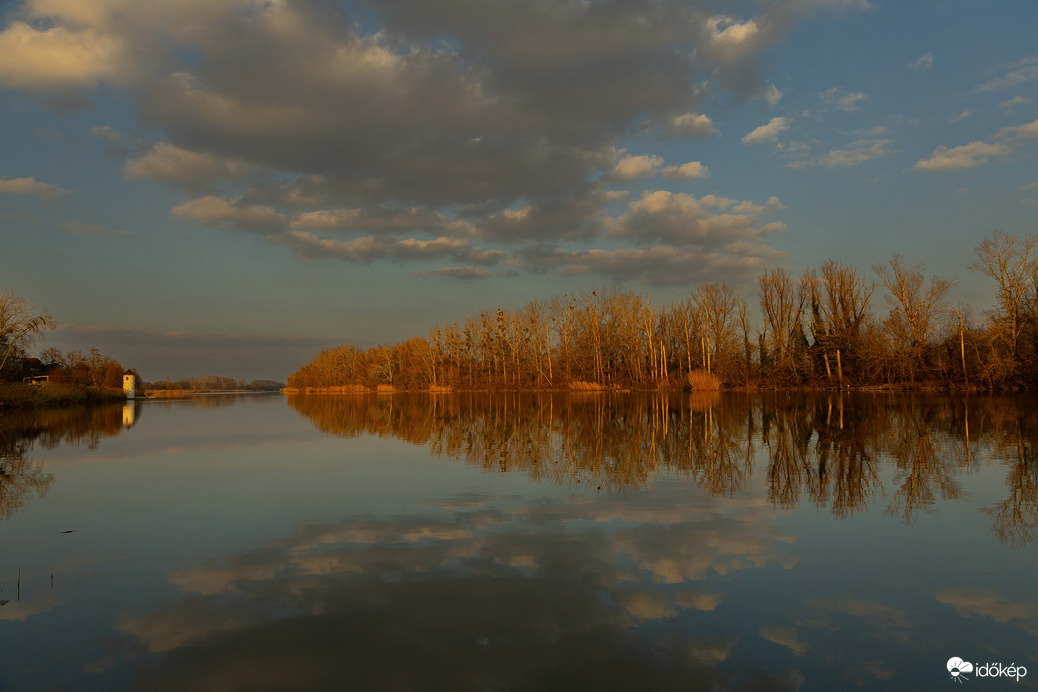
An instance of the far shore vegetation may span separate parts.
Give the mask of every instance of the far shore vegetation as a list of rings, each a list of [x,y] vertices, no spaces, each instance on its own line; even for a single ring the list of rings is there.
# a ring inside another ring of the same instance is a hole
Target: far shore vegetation
[[[54,322],[49,311],[36,307],[32,302],[10,290],[0,292],[0,410],[95,405],[125,400],[123,378],[126,373],[134,374],[136,396],[174,397],[206,392],[259,392],[280,391],[285,384],[269,380],[243,380],[211,375],[149,383],[143,381],[136,369],[126,370],[120,362],[94,348],[87,353],[76,350],[64,353],[54,348],[45,349],[37,356],[31,355],[29,349],[43,338],[44,333],[54,328]]]
[[[63,352],[50,347],[36,357],[29,355],[29,349],[41,339],[46,331],[54,328],[53,318],[47,310],[39,309],[29,300],[10,290],[0,291],[0,410],[9,409],[76,406],[109,403],[125,400],[123,377],[126,372],[122,364],[95,348],[85,354],[80,351]]]
[[[732,388],[1032,389],[1038,386],[1038,236],[1012,236],[996,230],[974,248],[975,262],[968,268],[992,279],[996,290],[995,304],[981,314],[948,300],[955,281],[926,274],[924,264],[910,264],[899,254],[867,271],[833,260],[797,276],[782,268],[769,269],[757,278],[755,296],[743,296],[725,283],[701,283],[685,298],[669,305],[655,305],[646,294],[615,288],[558,296],[514,310],[485,310],[462,321],[431,328],[429,336],[364,350],[350,345],[325,350],[289,377],[289,391],[367,392],[532,389],[709,389]],[[760,319],[751,319],[749,300],[758,301]]]
[[[143,383],[149,396],[171,396],[186,395],[207,392],[266,392],[279,391],[285,387],[284,383],[271,380],[260,379],[251,381],[234,379],[229,377],[210,375],[203,375],[194,377],[175,380],[168,379],[159,381]]]

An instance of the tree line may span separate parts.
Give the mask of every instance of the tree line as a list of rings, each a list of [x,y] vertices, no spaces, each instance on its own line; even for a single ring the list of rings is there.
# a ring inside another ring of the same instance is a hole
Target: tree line
[[[292,388],[513,389],[563,388],[588,389],[615,387],[658,388],[686,386],[704,373],[727,387],[941,386],[1027,389],[1038,384],[1038,236],[1013,236],[996,230],[973,249],[976,259],[968,268],[992,279],[996,289],[996,305],[979,316],[948,298],[955,281],[927,274],[924,264],[910,264],[898,253],[867,272],[832,259],[797,276],[782,268],[768,269],[757,278],[755,295],[744,295],[725,283],[703,283],[675,303],[655,306],[648,295],[617,287],[560,295],[513,310],[498,308],[430,329],[428,337],[415,337],[394,345],[363,349],[348,344],[323,351],[288,378]],[[752,319],[749,300],[757,300],[760,318]]]
[[[168,378],[143,384],[148,391],[158,390],[191,391],[278,391],[284,387],[284,383],[271,380],[258,379],[250,381],[223,376],[211,375],[203,375],[175,380]]]

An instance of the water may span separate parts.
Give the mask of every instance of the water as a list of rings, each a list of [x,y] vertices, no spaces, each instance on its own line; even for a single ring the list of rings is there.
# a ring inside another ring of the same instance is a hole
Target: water
[[[0,690],[140,690],[937,689],[955,683],[945,664],[958,656],[976,667],[957,679],[985,687],[1019,683],[978,677],[980,663],[1026,666],[1019,686],[1038,687],[1038,458],[1038,402],[1033,398],[920,395],[454,395],[218,397],[0,417],[0,669]]]

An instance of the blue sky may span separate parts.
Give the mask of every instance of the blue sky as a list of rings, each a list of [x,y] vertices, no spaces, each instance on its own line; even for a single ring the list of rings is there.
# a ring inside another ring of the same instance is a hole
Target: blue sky
[[[619,283],[670,301],[702,282],[727,280],[755,302],[755,278],[765,267],[784,266],[797,273],[831,258],[867,269],[897,252],[959,282],[953,299],[969,302],[978,315],[993,303],[990,282],[968,270],[974,245],[996,227],[1013,234],[1038,231],[1038,5],[1032,2],[790,0],[770,2],[375,0],[351,2],[271,0],[34,0],[0,3],[0,235],[0,288],[11,288],[50,309],[61,327],[46,342],[64,349],[98,346],[155,379],[213,372],[243,378],[283,378],[323,345],[396,341],[486,308]]]

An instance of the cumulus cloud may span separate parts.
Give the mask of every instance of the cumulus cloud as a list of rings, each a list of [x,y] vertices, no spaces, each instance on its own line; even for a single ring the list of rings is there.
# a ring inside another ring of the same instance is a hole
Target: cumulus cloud
[[[100,79],[118,80],[126,74],[132,62],[128,61],[123,40],[117,36],[89,28],[72,29],[61,26],[37,28],[21,21],[12,21],[0,34],[0,54],[5,57],[0,63],[0,86],[27,91],[54,105],[74,107],[89,105],[90,99],[83,94],[84,90],[95,89]]]
[[[1010,147],[1001,143],[988,143],[980,141],[975,141],[968,144],[950,148],[940,145],[929,157],[920,160],[913,166],[914,170],[929,172],[956,170],[971,168],[986,163],[990,158],[1008,155],[1011,151]]]
[[[677,166],[668,166],[663,169],[663,176],[668,179],[678,179],[705,178],[711,176],[708,167],[697,161],[693,161]]]
[[[959,122],[971,116],[973,111],[965,110],[957,115],[953,116],[949,118],[949,122],[954,123]]]
[[[934,54],[931,52],[927,52],[915,60],[909,63],[909,67],[915,70],[922,71],[928,70],[932,68],[934,60]]]
[[[1016,107],[1028,104],[1033,100],[1030,98],[1018,96],[1005,100],[999,103],[999,107],[1000,109],[1012,112]]]
[[[34,196],[48,204],[57,204],[63,196],[71,192],[59,186],[38,181],[33,177],[20,178],[0,179],[0,193],[19,195],[29,195]]]
[[[236,200],[208,196],[185,202],[173,208],[172,213],[181,218],[200,222],[210,226],[227,225],[244,230],[267,232],[283,229],[286,224],[286,218],[270,206],[248,205],[241,204]]]
[[[224,158],[204,152],[193,151],[163,142],[157,144],[146,154],[139,158],[127,161],[123,168],[123,175],[128,180],[147,179],[169,183],[190,192],[197,192],[227,181],[241,181],[255,173],[255,168],[241,160]],[[111,134],[105,131],[104,136]]]
[[[1038,55],[1022,59],[1008,72],[998,77],[994,78],[975,87],[976,92],[990,92],[1008,89],[1038,78]]]
[[[774,117],[766,124],[756,128],[741,139],[743,143],[749,145],[762,143],[770,141],[775,141],[780,133],[786,131],[789,127],[789,120],[784,117]]]
[[[364,0],[352,4],[215,0],[203,3],[141,3],[130,0],[98,0],[89,3],[40,0],[23,4],[0,31],[0,85],[58,105],[84,105],[101,85],[118,87],[136,100],[140,122],[162,140],[124,164],[127,180],[158,180],[203,197],[175,206],[174,215],[210,225],[281,233],[278,241],[304,242],[286,231],[333,231],[367,236],[388,233],[453,238],[482,238],[518,244],[595,238],[606,230],[604,183],[658,173],[682,179],[705,169],[665,166],[653,157],[617,163],[616,153],[629,132],[643,128],[655,135],[706,137],[718,131],[702,110],[708,94],[724,93],[736,99],[763,98],[774,106],[782,92],[760,79],[761,58],[806,16],[868,6],[859,0],[806,0],[720,15],[703,4],[664,0],[654,3],[463,0],[446,4],[414,0]],[[388,227],[406,222],[399,210],[413,210],[413,228]],[[769,123],[779,131],[789,126],[784,118]],[[755,136],[769,141],[766,128]]]
[[[609,176],[611,180],[619,182],[626,182],[640,178],[651,177],[655,175],[664,162],[661,156],[641,155],[637,156],[624,156],[617,164]]]
[[[1023,140],[1038,137],[1038,119],[1029,123],[1017,126],[1002,128],[996,133],[995,138],[1002,141],[1009,141],[1013,143],[1019,143]]]
[[[734,242],[748,240],[760,240],[763,235],[775,228],[762,225],[760,215],[782,208],[781,202],[775,197],[771,206],[735,201],[730,212],[717,214],[709,211],[694,196],[687,194],[658,190],[644,192],[641,198],[631,203],[627,211],[613,222],[610,232],[611,237],[632,239],[642,243],[660,241],[676,244],[694,245],[704,248],[721,248]],[[715,198],[709,196],[703,199],[709,204]]]
[[[403,209],[373,207],[310,211],[298,215],[290,224],[292,228],[330,231],[329,230],[366,233],[423,232],[428,234],[473,236],[478,230],[465,220],[449,218],[420,207]]]
[[[304,256],[311,258],[332,258],[355,263],[369,263],[376,260],[412,260],[447,256],[456,260],[480,264],[495,264],[501,260],[503,253],[473,247],[463,239],[442,237],[426,240],[385,236],[366,236],[344,241],[322,237],[305,231],[291,230],[279,240],[291,246]]]
[[[711,119],[704,114],[698,113],[686,113],[675,117],[671,121],[671,131],[676,134],[688,137],[706,137],[710,135],[719,134]]]
[[[940,146],[928,157],[917,162],[912,169],[927,172],[967,169],[987,163],[989,159],[1008,155],[1017,148],[1025,144],[1027,140],[1038,137],[1038,119],[1024,125],[1001,128],[994,136],[994,142],[975,141],[968,144],[951,148]]]
[[[852,142],[842,148],[831,150],[823,156],[803,158],[791,162],[786,165],[792,168],[817,167],[837,168],[857,166],[868,161],[888,155],[891,151],[890,147],[891,139],[864,139]]]
[[[613,249],[572,250],[555,245],[544,245],[518,250],[505,264],[536,272],[557,271],[563,275],[595,274],[617,279],[664,285],[687,281],[690,274],[698,277],[741,276],[785,255],[765,243],[767,235],[786,228],[780,221],[765,222],[761,217],[785,209],[777,197],[772,197],[764,204],[709,195],[697,200],[693,195],[658,190],[644,192],[639,199],[632,201],[621,215],[608,221],[610,239],[633,243],[636,247]]]
[[[823,103],[841,110],[851,112],[860,110],[862,104],[870,99],[867,94],[859,91],[849,92],[839,87],[834,87],[820,93],[819,96]]]
[[[781,100],[784,94],[773,84],[767,87],[764,92],[763,97],[768,104],[773,107],[777,105]]]

